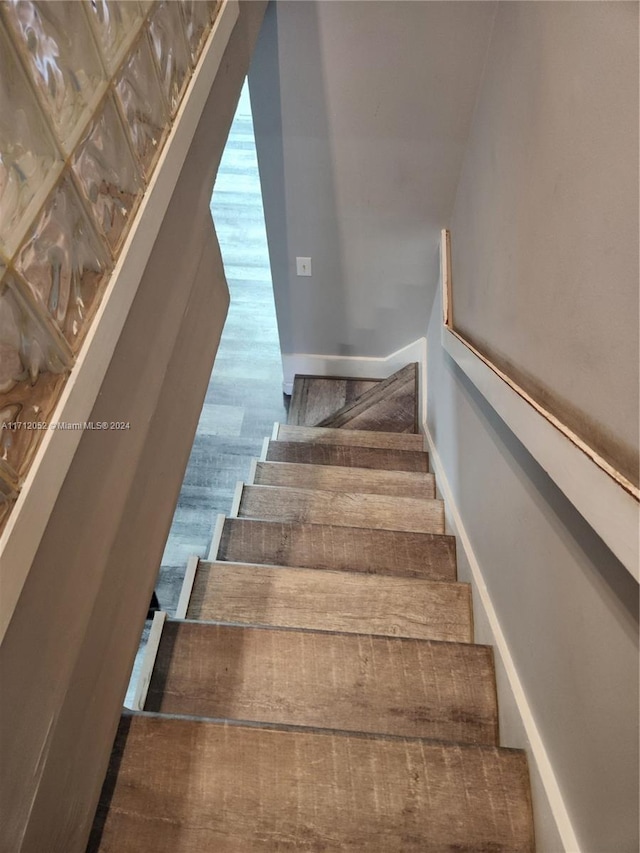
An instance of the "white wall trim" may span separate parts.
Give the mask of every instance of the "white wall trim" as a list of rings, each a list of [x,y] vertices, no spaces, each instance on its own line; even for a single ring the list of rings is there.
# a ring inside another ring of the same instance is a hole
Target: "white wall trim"
[[[163,611],[157,611],[154,615],[147,643],[145,649],[143,661],[134,698],[132,705],[132,710],[144,710],[149,687],[153,672],[163,630],[167,616],[167,613]]]
[[[196,575],[199,565],[200,558],[196,555],[189,556],[179,598],[174,617],[174,619],[186,619],[186,617]]]
[[[514,662],[486,585],[480,564],[475,554],[433,439],[425,422],[423,426],[429,450],[431,466],[435,474],[438,487],[445,502],[447,519],[458,542],[464,551],[472,575],[474,598],[474,607],[481,606],[492,635],[492,645],[499,656],[530,747],[530,760],[534,762],[548,801],[550,809],[565,850],[571,853],[582,853],[554,771]]]
[[[282,353],[283,369],[283,392],[288,395],[292,393],[295,374],[326,376],[384,379],[409,363],[419,362],[419,411],[421,420],[426,420],[426,337],[422,337],[385,357],[371,357],[341,356],[301,353]]]
[[[84,423],[88,420],[144,272],[227,45],[239,14],[238,0],[224,0],[184,97],[170,133],[86,339],[52,416],[51,423]],[[48,430],[43,437],[0,540],[0,641],[4,636],[61,488],[82,436],[82,430]]]

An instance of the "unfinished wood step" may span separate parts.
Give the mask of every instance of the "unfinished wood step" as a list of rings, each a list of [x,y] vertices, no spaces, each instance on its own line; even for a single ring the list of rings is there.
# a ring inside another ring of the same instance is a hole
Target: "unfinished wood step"
[[[281,441],[304,442],[327,445],[354,446],[372,448],[421,451],[424,447],[424,438],[420,435],[397,433],[389,433],[364,430],[345,430],[315,427],[306,427],[283,424],[276,424],[274,428],[272,439]]]
[[[428,453],[420,451],[328,445],[291,441],[270,440],[267,445],[265,461],[298,463],[331,466],[427,473],[429,465]]]
[[[378,470],[307,464],[264,462],[256,462],[253,474],[253,484],[261,485],[310,488],[331,491],[345,491],[370,494],[392,495],[422,499],[435,499],[435,475],[412,472]]]
[[[316,426],[349,429],[372,430],[385,432],[418,433],[418,364],[414,363],[406,366],[363,393],[355,400],[349,402],[329,416],[317,422]]]
[[[219,544],[211,558],[215,560],[307,568],[350,571],[450,581],[456,581],[455,538],[447,535],[347,528],[338,526],[225,518]]]
[[[144,709],[162,713],[429,738],[465,743],[497,744],[497,712],[492,649],[486,646],[308,630],[253,627],[193,621],[166,620]]]
[[[237,515],[246,518],[300,522],[418,532],[444,533],[444,506],[442,501],[433,499],[425,500],[393,496],[338,492],[288,487],[253,485],[243,485]]]
[[[287,423],[294,425],[312,426],[322,419],[333,414],[347,404],[353,402],[366,391],[378,384],[380,380],[373,380],[350,378],[324,377],[297,374],[294,378],[292,394],[287,417]]]
[[[186,615],[188,619],[371,634],[457,642],[472,642],[473,636],[470,588],[468,584],[431,581],[356,573],[218,562],[199,562]]]
[[[326,853],[442,853],[446,851],[534,853],[534,841],[527,763],[524,752],[492,747],[466,747],[413,740],[302,731],[291,731],[141,715],[122,717],[87,853],[202,853],[207,850],[228,853],[272,853],[276,851],[322,851]]]

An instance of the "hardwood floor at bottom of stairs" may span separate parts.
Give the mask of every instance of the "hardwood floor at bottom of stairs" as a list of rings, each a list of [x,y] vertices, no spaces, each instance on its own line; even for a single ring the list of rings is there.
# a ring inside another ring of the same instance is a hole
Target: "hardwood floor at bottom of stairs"
[[[296,731],[139,715],[123,717],[87,853],[272,853],[278,851],[313,853],[444,853],[449,850],[482,853],[533,853],[534,845],[526,756],[519,751],[489,747],[468,747],[417,740]]]

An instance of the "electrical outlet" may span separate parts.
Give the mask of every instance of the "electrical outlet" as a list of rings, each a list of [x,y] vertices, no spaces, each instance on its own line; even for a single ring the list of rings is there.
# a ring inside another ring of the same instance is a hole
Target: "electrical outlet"
[[[312,276],[311,263],[311,257],[296,257],[296,270],[297,276]]]

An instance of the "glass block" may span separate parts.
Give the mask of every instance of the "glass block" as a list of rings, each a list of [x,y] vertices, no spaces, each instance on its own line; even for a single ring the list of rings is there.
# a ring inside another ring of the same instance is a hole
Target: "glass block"
[[[110,96],[105,101],[102,111],[91,125],[73,160],[73,169],[92,207],[94,214],[114,253],[124,237],[143,187],[142,177],[129,146],[119,115]]]
[[[0,285],[0,457],[10,476],[17,479],[24,474],[41,436],[42,429],[34,425],[49,420],[63,386],[68,367],[49,331],[20,292],[12,275],[8,273]],[[25,428],[11,429],[6,426],[16,423],[24,424]]]
[[[180,5],[185,21],[185,33],[190,51],[192,65],[196,64],[203,45],[213,22],[218,4],[217,0],[183,0]]]
[[[0,24],[0,248],[10,257],[16,249],[25,229],[47,191],[52,185],[62,166],[62,159],[48,130],[37,100],[4,28]]]
[[[163,138],[168,129],[169,117],[167,107],[160,86],[148,41],[145,34],[123,68],[116,86],[117,95],[120,101],[134,149],[144,169],[145,175],[149,177],[162,146]]]
[[[36,301],[50,316],[66,339],[72,351],[77,351],[89,321],[95,311],[99,294],[106,283],[110,262],[106,249],[97,235],[82,205],[69,174],[51,195],[29,233],[15,261],[15,267],[22,274]]]
[[[110,75],[114,74],[136,36],[144,18],[144,14],[138,3],[132,0],[89,0],[88,5],[91,20],[94,26],[102,56]]]
[[[184,36],[182,17],[178,4],[169,0],[163,0],[154,11],[150,18],[149,29],[153,48],[160,74],[160,81],[170,107],[171,117],[175,116],[189,77],[190,57]]]
[[[36,3],[25,0],[6,0],[3,7],[8,21],[16,36],[16,42],[22,50],[34,81],[44,101],[48,105],[50,118],[60,140],[67,153],[71,152],[75,140],[88,120],[106,84],[102,67],[83,4],[70,0]]]

